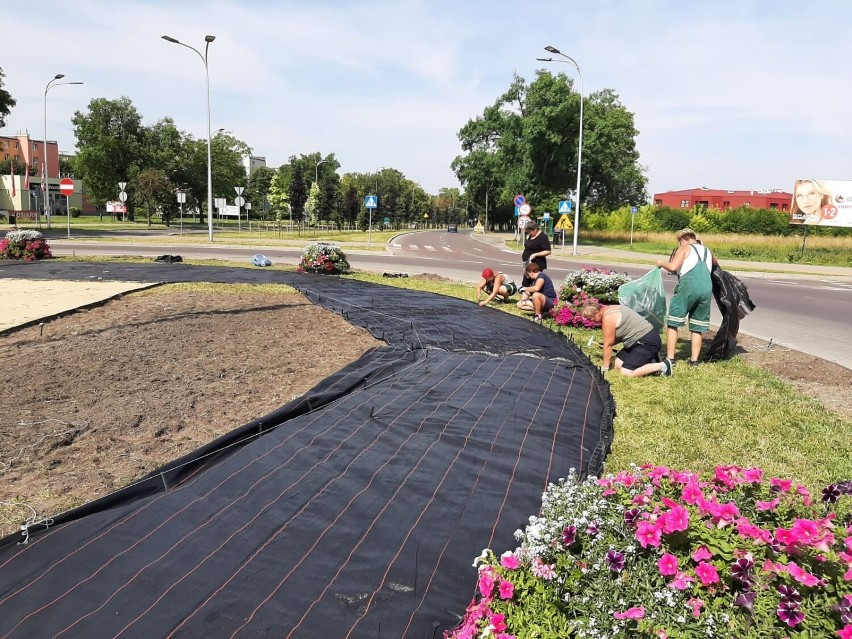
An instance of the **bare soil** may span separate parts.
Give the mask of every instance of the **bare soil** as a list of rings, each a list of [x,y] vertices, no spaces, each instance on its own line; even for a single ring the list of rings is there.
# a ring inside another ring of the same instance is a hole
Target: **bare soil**
[[[278,408],[381,342],[334,314],[316,306],[298,294],[256,293],[245,287],[210,292],[168,287],[128,296],[0,337],[0,434],[0,535],[12,533],[27,517],[51,515],[111,492],[237,427]],[[745,359],[778,375],[839,413],[852,417],[852,371],[817,358],[742,335],[739,341]]]
[[[207,292],[168,288],[127,295],[98,307],[78,311],[45,324],[22,329],[0,338],[0,433],[0,536],[14,532],[19,524],[33,515],[51,515],[109,493],[229,431],[286,404],[373,347],[384,343],[296,293],[260,294],[238,286],[231,292]]]

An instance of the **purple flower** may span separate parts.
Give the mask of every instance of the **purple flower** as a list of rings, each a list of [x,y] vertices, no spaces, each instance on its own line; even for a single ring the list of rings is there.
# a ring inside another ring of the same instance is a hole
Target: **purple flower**
[[[587,525],[586,532],[588,535],[593,537],[597,535],[599,531],[599,526],[597,522],[592,522]]]
[[[845,624],[852,624],[852,595],[844,595],[838,604],[832,608],[839,614],[841,622]]]
[[[623,516],[626,524],[634,527],[638,524],[637,520],[640,515],[640,509],[635,508],[625,511]]]
[[[741,582],[743,582],[747,580],[754,565],[753,561],[747,558],[743,557],[734,562],[731,566],[731,574],[733,578]]]
[[[833,503],[837,501],[841,495],[840,488],[836,484],[832,484],[825,487],[822,491],[822,501],[828,503]]]
[[[753,605],[757,595],[757,593],[751,592],[745,592],[738,595],[734,601],[734,605],[745,609],[749,611],[750,613],[753,612]]]
[[[777,610],[778,617],[791,628],[796,626],[802,622],[805,616],[799,608],[799,603],[791,601],[786,601],[782,600],[779,604]]]
[[[562,533],[562,537],[563,543],[567,546],[572,546],[576,542],[577,534],[577,528],[573,525],[569,525],[564,529]]]
[[[624,554],[615,550],[610,550],[606,553],[605,560],[610,570],[617,573],[621,572],[625,566],[625,558]]]
[[[795,603],[798,606],[802,598],[799,592],[792,586],[782,584],[776,589],[781,596],[781,600],[785,602]]]

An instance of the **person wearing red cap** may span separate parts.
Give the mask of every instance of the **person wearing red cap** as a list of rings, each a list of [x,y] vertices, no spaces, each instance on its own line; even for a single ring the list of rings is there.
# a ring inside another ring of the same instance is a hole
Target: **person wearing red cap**
[[[487,305],[496,298],[506,302],[510,301],[510,297],[518,291],[516,284],[508,276],[501,272],[496,272],[489,268],[485,268],[482,272],[482,278],[477,287],[477,300],[480,306]],[[486,298],[482,299],[484,293]]]

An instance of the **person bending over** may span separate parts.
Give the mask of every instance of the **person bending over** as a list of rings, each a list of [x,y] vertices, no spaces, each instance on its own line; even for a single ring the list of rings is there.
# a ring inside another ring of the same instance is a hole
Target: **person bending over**
[[[604,305],[597,302],[589,302],[582,307],[581,313],[583,317],[601,325],[603,336],[603,352],[602,371],[609,370],[612,366],[626,376],[637,377],[655,374],[669,377],[672,373],[672,367],[668,361],[659,362],[659,354],[662,348],[662,342],[658,331],[645,319],[632,309],[623,305]],[[620,343],[624,345],[613,361],[613,346]]]
[[[482,278],[477,286],[477,300],[480,306],[484,306],[490,303],[496,298],[506,302],[510,301],[510,297],[516,293],[518,289],[515,283],[508,276],[501,272],[496,272],[489,268],[485,268],[482,272]],[[486,298],[482,299],[484,293]]]
[[[527,281],[531,282],[528,286],[521,288],[522,298],[516,306],[523,311],[534,313],[534,321],[541,322],[544,314],[550,311],[557,302],[557,294],[551,278],[545,273],[541,271],[537,263],[531,262],[525,267],[525,277]]]
[[[717,262],[709,250],[698,241],[693,230],[688,227],[677,232],[676,237],[680,245],[669,261],[661,260],[655,261],[657,266],[678,275],[679,280],[669,304],[667,319],[667,331],[666,348],[668,361],[673,366],[675,361],[676,347],[680,328],[687,324],[691,335],[691,347],[690,366],[698,366],[703,339],[703,334],[709,330],[710,320],[710,304],[712,296],[711,269]]]

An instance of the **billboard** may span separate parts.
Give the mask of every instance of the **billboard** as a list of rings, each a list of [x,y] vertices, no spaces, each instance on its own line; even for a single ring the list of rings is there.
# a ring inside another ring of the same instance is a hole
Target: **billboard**
[[[790,224],[796,224],[847,227],[852,227],[852,181],[805,179],[795,180],[790,211]]]

